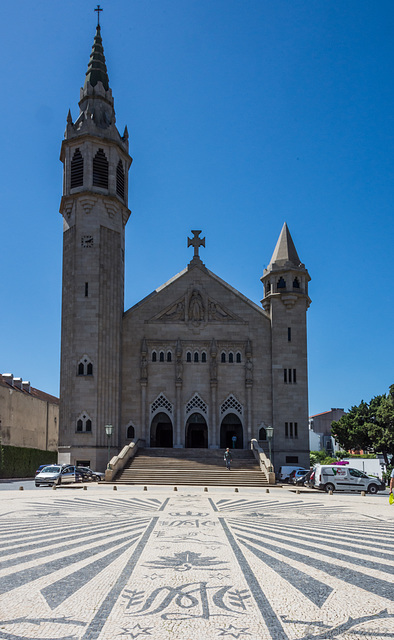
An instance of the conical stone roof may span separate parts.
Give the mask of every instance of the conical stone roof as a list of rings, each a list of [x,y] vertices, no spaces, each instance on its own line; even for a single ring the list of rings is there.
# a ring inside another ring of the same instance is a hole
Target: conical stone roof
[[[300,267],[301,262],[297,253],[295,246],[286,223],[286,221],[283,226],[278,240],[271,259],[268,268],[269,270],[274,265],[281,266],[290,263],[296,267]]]

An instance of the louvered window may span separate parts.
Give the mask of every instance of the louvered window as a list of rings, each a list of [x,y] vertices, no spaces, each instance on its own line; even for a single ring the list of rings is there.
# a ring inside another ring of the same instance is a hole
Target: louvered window
[[[71,189],[78,187],[83,186],[83,157],[78,147],[74,153],[73,157],[71,161]]]
[[[95,156],[93,160],[93,185],[106,189],[108,189],[108,162],[103,149],[99,149]]]
[[[124,200],[125,190],[125,178],[124,173],[123,164],[121,160],[120,159],[117,166],[116,175],[116,191],[119,197],[123,198]]]

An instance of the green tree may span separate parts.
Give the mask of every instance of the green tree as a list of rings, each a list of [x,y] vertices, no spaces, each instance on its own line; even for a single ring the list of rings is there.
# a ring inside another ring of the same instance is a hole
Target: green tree
[[[335,439],[345,450],[356,449],[371,450],[375,453],[382,453],[386,464],[388,464],[390,456],[394,455],[394,385],[390,386],[389,394],[373,397],[369,403],[362,401],[359,406],[354,406],[339,420],[332,423],[331,432]]]

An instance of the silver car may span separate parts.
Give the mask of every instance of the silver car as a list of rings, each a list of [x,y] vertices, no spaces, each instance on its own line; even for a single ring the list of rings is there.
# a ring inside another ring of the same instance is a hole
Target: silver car
[[[35,486],[37,487],[45,484],[50,486],[68,483],[74,483],[76,480],[75,467],[70,465],[63,466],[59,465],[48,465],[41,470],[35,477]]]

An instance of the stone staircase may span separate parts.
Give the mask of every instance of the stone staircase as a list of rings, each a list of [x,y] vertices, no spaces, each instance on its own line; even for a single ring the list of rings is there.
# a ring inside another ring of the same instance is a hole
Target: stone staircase
[[[138,450],[137,454],[130,462],[115,478],[115,484],[161,485],[234,486],[267,486],[268,482],[261,470],[251,450],[236,449],[231,451],[233,460],[230,472],[226,469],[223,457],[223,450],[195,449],[146,448]]]

